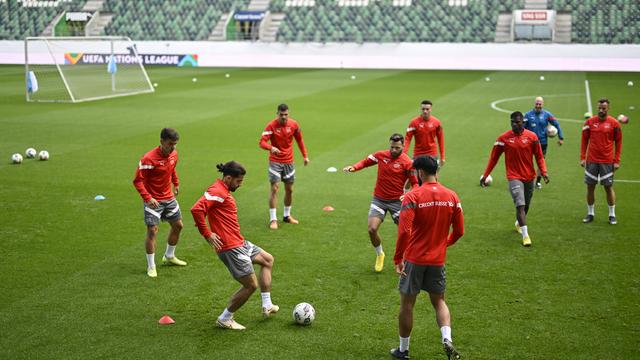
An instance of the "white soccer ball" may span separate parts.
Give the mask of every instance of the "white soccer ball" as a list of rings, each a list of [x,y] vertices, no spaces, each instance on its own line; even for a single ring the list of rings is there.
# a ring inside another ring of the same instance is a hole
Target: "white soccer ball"
[[[355,80],[356,78],[356,76],[355,75],[351,75],[351,80]]]
[[[490,77],[485,77],[485,81],[488,82],[490,81]]]
[[[198,81],[198,79],[194,77],[193,79],[192,77],[192,82],[194,82],[194,83]]]
[[[153,83],[153,86],[156,87],[158,86],[158,83]]]
[[[558,130],[555,126],[551,125],[548,125],[546,130],[548,138],[549,137],[554,137],[558,134]]]
[[[544,76],[540,76],[539,79],[540,81],[544,81],[545,79],[545,77]]]
[[[11,159],[12,163],[17,164],[18,164],[22,163],[23,159],[22,155],[18,153],[16,153],[12,155]]]
[[[629,118],[625,115],[624,114],[620,114],[617,118],[617,119],[620,123],[627,124],[629,122]]]
[[[38,154],[37,153],[36,149],[32,148],[28,148],[25,152],[26,159],[27,158],[36,158],[34,157]]]
[[[230,76],[229,72],[228,74],[227,72],[225,75],[225,78],[229,78]]]
[[[628,81],[627,85],[630,87],[634,85],[633,81]]]
[[[38,153],[38,158],[43,161],[48,160],[50,156],[48,152],[49,151],[43,150]]]
[[[490,186],[491,185],[493,180],[491,175],[488,175],[485,179],[485,184],[486,186]],[[482,175],[481,178],[482,180]]]
[[[315,317],[315,310],[313,306],[308,303],[303,302],[296,305],[293,311],[293,318],[296,323],[304,326],[309,325],[314,321]]]

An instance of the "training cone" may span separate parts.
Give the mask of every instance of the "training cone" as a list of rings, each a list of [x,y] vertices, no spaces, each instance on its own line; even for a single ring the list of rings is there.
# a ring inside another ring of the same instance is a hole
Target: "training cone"
[[[323,211],[334,211],[335,209],[331,206],[328,205],[323,207]]]
[[[163,325],[167,325],[174,324],[175,322],[170,316],[166,315],[163,315],[158,322],[159,324]]]

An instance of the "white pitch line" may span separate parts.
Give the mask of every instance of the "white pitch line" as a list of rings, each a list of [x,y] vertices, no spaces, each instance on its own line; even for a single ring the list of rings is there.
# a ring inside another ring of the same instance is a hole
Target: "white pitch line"
[[[615,179],[614,182],[631,183],[640,183],[640,180],[623,180]]]
[[[590,92],[589,81],[587,80],[585,80],[585,92],[587,104],[588,113],[593,114],[592,110],[591,97]]]
[[[496,105],[505,102],[517,100],[530,99],[535,99],[536,96],[521,96],[519,97],[515,97],[496,100],[491,103],[491,108],[497,111],[511,114],[515,110],[510,110],[501,108]],[[545,95],[545,97],[573,97],[582,96],[582,94],[577,94],[565,94]],[[561,118],[557,118],[557,120],[567,122],[571,122],[583,124],[584,120],[569,119]]]

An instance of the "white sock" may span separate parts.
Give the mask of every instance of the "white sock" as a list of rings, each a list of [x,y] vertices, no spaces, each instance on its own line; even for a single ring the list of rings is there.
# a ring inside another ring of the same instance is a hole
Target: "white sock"
[[[270,221],[277,221],[277,216],[276,209],[274,208],[270,208],[269,211],[270,217]]]
[[[527,237],[528,235],[528,229],[527,225],[522,225],[524,226],[521,226],[522,235],[523,239]]]
[[[175,245],[173,246],[168,244],[166,249],[165,256],[167,258],[174,258],[175,256],[175,251],[176,247]]]
[[[226,307],[225,309],[221,315],[217,318],[221,321],[226,321],[230,320],[233,316],[233,312],[228,311],[228,310]]]
[[[272,305],[270,294],[270,292],[263,292],[261,293],[262,301],[262,307],[267,309],[271,308],[273,304]]]
[[[376,254],[379,256],[380,255],[383,253],[382,245],[378,245],[380,246],[375,247]]]
[[[399,348],[401,352],[408,351],[409,349],[409,348],[410,337],[403,338],[405,337],[399,337],[400,341],[400,346]]]
[[[154,258],[155,254],[146,254],[148,266],[148,269],[155,268],[155,260]]]
[[[609,216],[611,216],[615,217],[615,205],[611,206],[608,206],[609,210]]]
[[[588,209],[588,215],[590,215],[594,216],[594,205],[587,205]]]
[[[452,342],[451,331],[451,327],[449,326],[443,326],[439,329],[441,330],[442,338],[442,340],[443,344],[445,340],[450,340],[448,341]]]
[[[289,217],[291,212],[291,206],[284,206],[284,214],[283,216],[285,217]]]

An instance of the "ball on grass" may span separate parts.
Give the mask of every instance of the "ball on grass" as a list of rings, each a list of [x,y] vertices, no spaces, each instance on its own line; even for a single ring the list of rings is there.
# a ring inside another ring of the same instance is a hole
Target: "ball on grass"
[[[628,81],[627,86],[631,87],[632,86],[634,85],[633,81]]]
[[[544,76],[540,76],[539,79],[540,81],[544,81],[545,79],[545,77]]]
[[[198,81],[198,80],[195,76],[193,79],[192,77],[192,82],[194,82],[194,83]]]
[[[226,73],[225,76],[225,78],[230,78],[230,74],[228,73]]]

